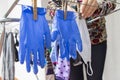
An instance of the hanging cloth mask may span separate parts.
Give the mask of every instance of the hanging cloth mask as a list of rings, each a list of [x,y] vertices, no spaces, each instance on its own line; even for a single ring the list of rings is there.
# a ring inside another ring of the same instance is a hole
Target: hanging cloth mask
[[[81,35],[81,37],[83,44],[83,49],[81,53],[78,48],[77,50],[79,54],[82,58],[84,62],[87,66],[87,73],[88,75],[92,75],[93,73],[93,71],[91,67],[91,43],[89,34],[88,30],[85,19],[81,19],[77,18],[76,20],[78,25],[79,30]],[[89,67],[91,72],[89,74],[88,69]]]
[[[27,72],[30,72],[31,68],[31,59],[33,63],[33,70],[36,75],[38,73],[38,69],[37,65],[39,64],[41,67],[42,69],[46,64],[45,56],[44,51],[45,53],[44,48],[45,48],[49,49],[51,45],[51,39],[49,27],[47,21],[45,17],[46,11],[46,9],[44,8],[37,8],[38,13],[37,11],[38,16],[37,20],[33,20],[33,8],[30,6],[24,6],[23,4],[22,9],[22,14],[20,22],[20,34],[19,51],[19,59],[21,64],[23,64],[25,60],[26,62],[26,66]]]

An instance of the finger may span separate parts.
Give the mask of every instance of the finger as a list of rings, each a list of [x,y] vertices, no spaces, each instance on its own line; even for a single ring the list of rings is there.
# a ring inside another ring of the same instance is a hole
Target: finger
[[[85,14],[83,16],[84,18],[88,17],[87,14],[89,12],[91,12],[94,7],[93,8],[92,4],[94,0],[89,0],[86,8],[83,14]]]
[[[26,53],[25,48],[22,44],[20,44],[19,49],[19,59],[21,64],[23,64],[25,60]]]
[[[65,55],[65,49],[63,43],[63,42],[64,41],[60,40],[59,50],[60,48],[59,52],[60,50],[60,57],[63,59]]]
[[[41,51],[39,49],[38,51],[38,64],[41,68],[41,63],[42,65],[41,60],[41,54],[40,56]]]
[[[45,64],[46,66],[45,54],[44,56],[45,51],[44,50],[44,46],[41,46],[39,50],[38,51],[38,55],[41,68],[44,68]]]
[[[96,10],[98,8],[94,8],[93,11],[92,11],[86,16],[88,17],[92,16]]]
[[[46,33],[45,36],[45,45],[47,46],[44,46],[48,49],[50,49],[51,45],[51,35],[48,33]]]
[[[87,4],[85,4],[86,6],[84,12],[83,11],[82,15],[85,19],[87,17],[86,13],[87,15],[87,12],[91,11],[92,8],[94,7],[90,5],[92,4],[94,0],[88,0]],[[90,8],[91,8],[91,9],[90,9]]]
[[[77,57],[76,48],[76,43],[73,41],[68,42],[71,44],[69,44],[69,48],[70,56],[74,59],[78,58]]]
[[[82,3],[82,5],[80,7],[80,13],[84,13],[84,11],[86,7],[85,3],[86,5],[88,1],[89,0],[83,0]]]
[[[19,59],[21,64],[23,64],[25,60],[26,52],[26,47],[25,46],[26,42],[25,44],[26,37],[26,33],[24,32],[26,32],[24,28],[26,27],[24,25],[23,27],[19,27],[21,28],[20,31],[20,40],[19,44],[20,42],[19,49]]]
[[[66,56],[67,60],[70,60],[69,53],[69,44],[70,43],[66,42],[64,44],[65,49],[65,53],[63,54],[65,54],[64,59]]]
[[[44,26],[45,28],[45,44],[47,49],[50,49],[51,45],[51,37],[49,27],[46,23],[46,26]]]
[[[58,33],[58,29],[56,16],[53,21],[52,26],[51,37],[51,41],[55,42],[54,41],[57,39]]]
[[[86,17],[90,17],[95,11],[98,7],[98,5],[97,1],[94,1],[91,5],[91,7],[90,7],[88,12],[86,13]]]
[[[31,57],[30,53],[31,53],[29,49],[27,49],[26,53],[27,51],[26,56],[26,64],[27,72],[30,72],[31,69],[30,64],[31,59],[29,58]]]
[[[33,68],[34,74],[37,74],[38,73],[37,60],[37,51],[34,51],[33,55],[34,53],[33,58]]]

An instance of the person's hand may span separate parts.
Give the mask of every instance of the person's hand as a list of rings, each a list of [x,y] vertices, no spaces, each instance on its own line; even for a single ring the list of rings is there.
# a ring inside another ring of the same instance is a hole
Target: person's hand
[[[98,5],[97,0],[82,0],[82,5],[80,7],[80,11],[82,15],[83,18],[86,18],[91,16],[95,11],[98,7]]]

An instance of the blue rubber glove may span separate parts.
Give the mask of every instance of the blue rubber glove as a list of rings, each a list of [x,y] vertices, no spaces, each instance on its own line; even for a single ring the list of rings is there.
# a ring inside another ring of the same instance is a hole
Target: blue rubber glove
[[[46,18],[45,19],[46,9],[44,8],[37,8],[38,14],[37,12],[38,16],[37,20],[33,20],[33,11],[32,7],[28,6],[22,6],[22,14],[20,22],[20,38],[19,55],[20,63],[23,64],[25,60],[26,62],[26,67],[28,72],[30,72],[31,65],[30,62],[33,61],[33,70],[36,75],[38,71],[38,67],[36,66],[40,65],[42,68],[46,65],[46,61],[44,51],[45,53],[44,48],[47,47],[45,48],[50,49],[51,45],[51,37],[49,28]]]
[[[56,40],[58,36],[60,36],[59,40],[60,40],[59,44],[60,48],[60,56],[61,58],[65,58],[65,57],[69,60],[71,56],[73,59],[76,59],[77,56],[76,51],[76,46],[78,46],[79,51],[82,51],[82,42],[78,27],[75,18],[76,20],[76,16],[74,12],[73,12],[68,11],[67,13],[67,17],[65,21],[63,14],[64,16],[64,12],[62,10],[58,10],[57,9],[56,14],[53,21],[52,30],[53,28],[52,32],[52,36],[51,34],[52,41],[55,41]]]

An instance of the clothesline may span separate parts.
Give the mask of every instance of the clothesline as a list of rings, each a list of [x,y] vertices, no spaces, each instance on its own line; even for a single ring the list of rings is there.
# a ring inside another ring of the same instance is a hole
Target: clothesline
[[[21,20],[18,18],[4,18],[0,20],[0,23],[9,22],[19,22]],[[117,9],[105,15],[102,15],[95,18],[89,21],[87,21],[87,23],[91,23],[105,16],[109,15],[118,11],[120,11],[120,8]],[[52,23],[52,20],[48,20],[48,23]]]
[[[118,11],[120,11],[120,7],[119,9],[117,9],[113,11],[112,11],[109,13],[108,14],[99,16],[89,21],[87,21],[87,23],[91,23],[105,16],[109,15]]]
[[[5,18],[9,17],[8,16],[18,3],[20,0],[15,0],[14,2],[5,14],[4,17]],[[119,2],[114,1],[114,3],[119,4],[120,4]],[[87,6],[91,6],[93,5],[89,5]],[[107,0],[109,1],[111,0]],[[86,4],[85,3],[85,5],[86,5]]]
[[[6,13],[3,19],[0,19],[0,23],[9,22],[19,22],[21,20],[18,18],[7,18],[8,14],[9,15],[16,5],[21,5],[23,4],[19,4],[17,3],[21,0],[15,0],[15,1]],[[103,17],[118,11],[120,10],[120,8],[118,9],[117,9],[111,12],[106,15],[101,15],[97,17],[96,18],[89,21],[86,23],[92,23],[92,22],[97,20]],[[48,23],[52,23],[52,20],[48,20]],[[114,3],[119,4],[120,4],[119,2],[114,1]],[[91,6],[93,5],[89,5],[87,6]],[[111,0],[107,0],[109,1]],[[95,7],[94,5],[93,7]],[[85,5],[85,4],[84,3],[84,5]]]

